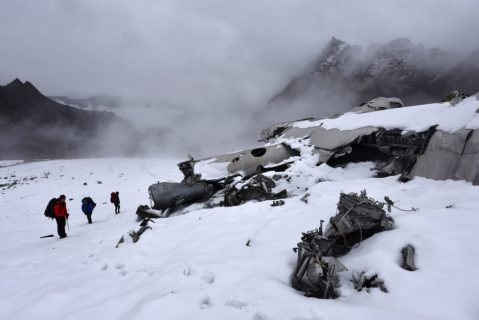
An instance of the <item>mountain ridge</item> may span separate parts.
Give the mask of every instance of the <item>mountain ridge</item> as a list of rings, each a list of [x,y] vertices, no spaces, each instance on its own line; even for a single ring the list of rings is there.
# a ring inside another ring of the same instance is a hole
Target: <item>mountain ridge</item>
[[[475,51],[465,59],[459,59],[455,54],[436,48],[426,48],[421,44],[416,44],[406,38],[400,38],[384,43],[362,48],[356,45],[352,45],[333,37],[310,66],[308,71],[301,73],[286,84],[286,86],[271,98],[268,103],[270,108],[286,108],[294,106],[302,106],[310,110],[321,113],[321,108],[326,108],[331,96],[336,95],[345,97],[340,101],[345,105],[337,108],[349,108],[379,96],[399,97],[408,105],[414,105],[432,102],[442,99],[449,91],[456,90],[467,93],[473,93],[479,90],[479,50]]]
[[[136,140],[140,138],[140,134],[132,124],[110,112],[84,110],[60,104],[43,95],[33,84],[27,81],[23,82],[17,78],[5,86],[0,86],[0,133],[2,137],[0,147],[2,158],[12,157],[41,158],[55,158],[81,156],[108,156],[128,154],[136,149]]]

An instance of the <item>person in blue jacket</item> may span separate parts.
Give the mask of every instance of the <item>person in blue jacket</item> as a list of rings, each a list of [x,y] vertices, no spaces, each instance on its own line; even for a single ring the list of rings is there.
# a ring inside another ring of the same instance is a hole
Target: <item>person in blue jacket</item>
[[[86,197],[82,199],[82,209],[83,213],[87,216],[88,222],[90,224],[92,224],[92,218],[91,218],[93,211],[96,206],[96,204],[92,199],[91,197]]]

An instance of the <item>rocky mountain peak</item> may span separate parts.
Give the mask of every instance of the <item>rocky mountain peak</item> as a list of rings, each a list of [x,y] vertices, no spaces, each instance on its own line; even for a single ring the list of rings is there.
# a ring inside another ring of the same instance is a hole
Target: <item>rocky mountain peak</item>
[[[329,42],[316,61],[314,65],[314,71],[315,73],[332,75],[336,74],[344,69],[353,59],[354,55],[360,48],[356,46],[352,46],[341,40],[333,37]]]
[[[384,44],[379,44],[371,47],[377,57],[387,57],[406,56],[410,55],[416,52],[424,50],[424,47],[421,45],[414,45],[410,39],[404,38],[399,38],[388,42]]]
[[[348,109],[363,102],[379,96],[396,97],[400,98],[408,105],[425,103],[440,100],[451,90],[458,90],[462,92],[475,92],[479,90],[479,77],[476,60],[473,55],[464,61],[458,56],[440,49],[428,48],[421,44],[417,44],[406,38],[401,38],[363,48],[349,44],[339,39],[333,37],[322,50],[309,71],[296,77],[287,84],[284,89],[274,96],[270,101],[270,106],[299,108],[308,109],[299,116],[323,116],[329,113]],[[323,113],[325,109],[329,110]]]
[[[13,80],[13,81],[2,87],[5,92],[12,95],[17,96],[21,96],[24,98],[33,99],[37,99],[46,98],[33,84],[27,81],[23,83],[22,81],[17,78]]]
[[[18,79],[20,78],[16,78],[5,86],[8,88],[15,88],[22,87],[23,85],[23,83]]]

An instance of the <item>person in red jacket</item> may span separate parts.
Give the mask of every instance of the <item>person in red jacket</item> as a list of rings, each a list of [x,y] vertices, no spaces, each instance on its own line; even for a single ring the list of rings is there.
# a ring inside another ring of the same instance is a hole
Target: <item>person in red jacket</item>
[[[59,234],[60,238],[64,238],[68,236],[65,231],[66,220],[67,221],[69,215],[67,211],[66,204],[66,197],[65,195],[61,195],[55,202],[53,206],[53,211],[57,224],[58,236]]]

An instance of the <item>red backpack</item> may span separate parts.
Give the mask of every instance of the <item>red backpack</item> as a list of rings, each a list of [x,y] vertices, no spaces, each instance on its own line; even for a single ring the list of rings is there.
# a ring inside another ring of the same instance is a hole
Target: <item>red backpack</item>
[[[116,201],[116,197],[117,199],[115,192],[112,192],[111,195],[110,201],[111,203],[115,203]]]

